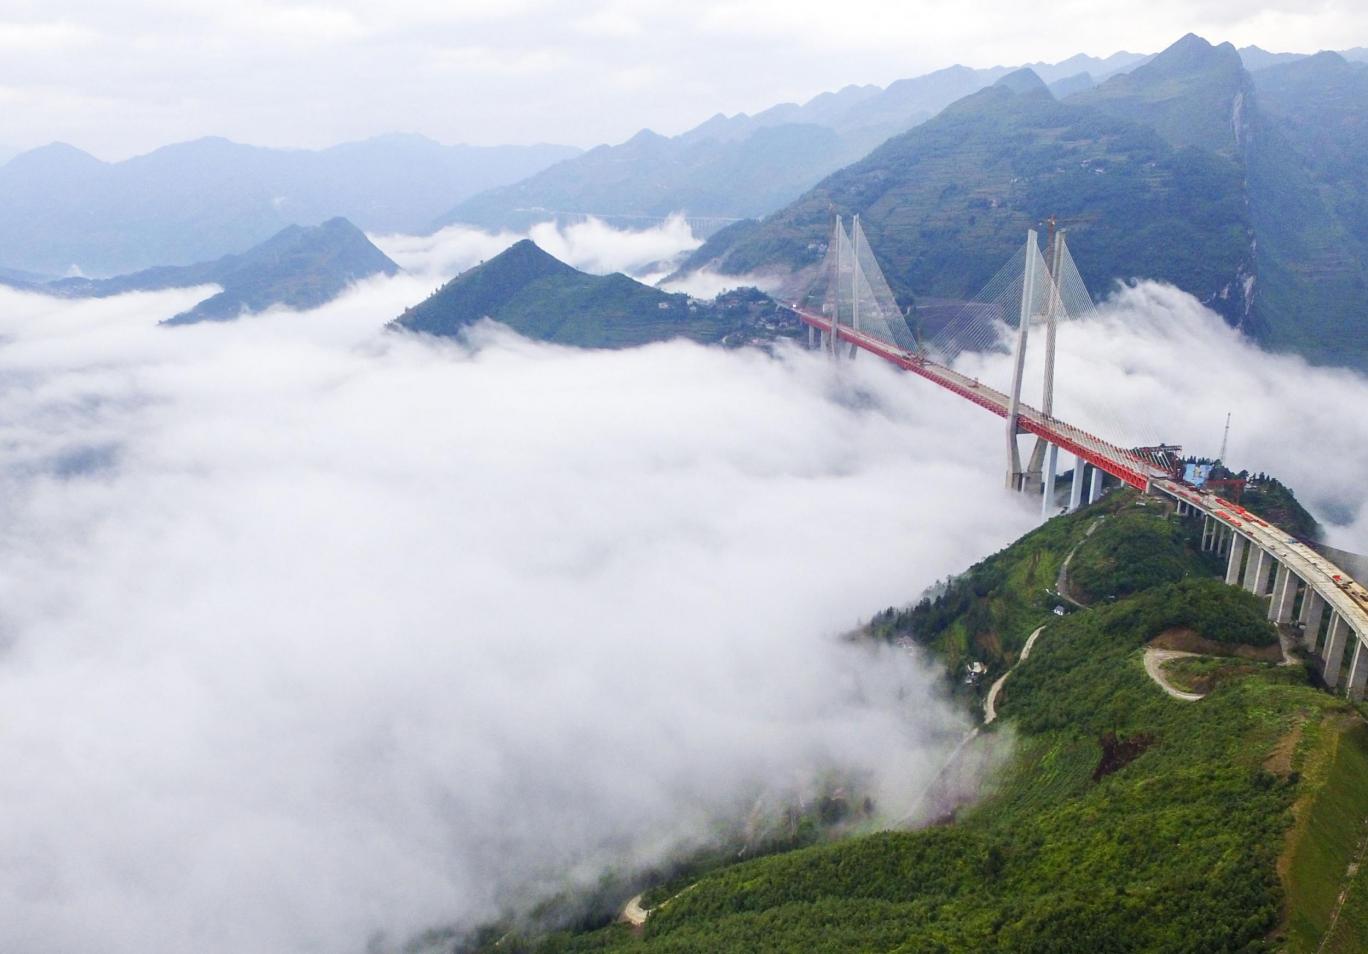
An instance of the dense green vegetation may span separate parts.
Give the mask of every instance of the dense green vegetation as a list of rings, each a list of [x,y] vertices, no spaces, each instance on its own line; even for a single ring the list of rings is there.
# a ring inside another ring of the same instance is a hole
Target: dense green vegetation
[[[889,831],[757,858],[664,886],[650,895],[656,909],[641,932],[621,924],[525,939],[506,934],[492,950],[566,953],[591,951],[712,952],[747,951],[1186,952],[1316,950],[1342,890],[1351,886],[1326,950],[1361,950],[1365,939],[1365,877],[1345,874],[1365,833],[1368,733],[1351,706],[1308,685],[1305,668],[1231,661],[1206,697],[1196,704],[1171,699],[1149,680],[1140,661],[1141,646],[1170,626],[1190,626],[1209,640],[1265,646],[1274,636],[1256,597],[1191,572],[1204,561],[1158,505],[1135,506],[1133,493],[1117,491],[1084,512],[1051,521],[907,610],[885,612],[869,628],[873,638],[910,637],[946,656],[968,648],[1011,659],[1028,629],[1047,624],[1031,656],[1010,677],[999,700],[1000,721],[972,744],[1015,746],[1011,766],[953,823],[918,831]],[[1059,618],[1049,612],[1041,585],[1075,547],[1099,589],[1119,598]],[[1153,543],[1159,555],[1135,573],[1118,569],[1128,532]]]
[[[1290,488],[1267,474],[1253,475],[1241,496],[1240,502],[1246,509],[1300,537],[1314,541],[1321,537],[1321,528],[1317,520],[1299,502]]]
[[[719,296],[714,302],[700,302],[648,286],[621,274],[598,276],[583,273],[549,255],[529,240],[522,240],[492,259],[454,278],[422,303],[405,311],[393,324],[401,329],[451,337],[483,318],[496,320],[531,338],[563,344],[597,348],[628,347],[681,336],[704,343],[738,343],[798,333],[798,320],[755,289],[741,289]]]
[[[1111,518],[1099,523],[1093,533],[1081,543],[1070,564],[1069,579],[1071,593],[1085,603],[1124,596],[1164,583],[1177,581],[1192,573],[1202,571],[1204,563],[1185,546],[1187,534],[1179,523],[1156,521],[1149,513],[1123,510]]]

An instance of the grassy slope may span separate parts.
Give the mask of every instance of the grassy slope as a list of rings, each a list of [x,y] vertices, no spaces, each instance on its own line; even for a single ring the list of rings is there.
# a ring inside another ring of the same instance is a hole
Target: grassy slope
[[[1256,644],[1268,640],[1268,627],[1242,591],[1191,580],[1144,589],[1139,596],[1056,619],[1031,595],[1103,509],[1146,528],[1165,542],[1155,562],[1161,569],[1177,553],[1190,569],[1202,561],[1179,535],[1161,534],[1162,516],[1139,514],[1127,494],[1114,494],[1089,512],[1054,521],[968,572],[940,601],[954,613],[935,615],[935,604],[884,620],[884,635],[913,629],[919,641],[952,653],[963,636],[981,647],[984,620],[998,631],[1001,659],[1014,658],[1027,629],[1050,620],[1031,657],[1008,681],[998,707],[1017,740],[1015,762],[979,805],[948,826],[915,832],[888,832],[759,859],[711,873],[656,913],[640,936],[621,926],[545,939],[537,949],[550,952],[605,950],[692,951],[1249,951],[1277,949],[1285,929],[1291,951],[1323,931],[1361,829],[1368,758],[1362,724],[1345,703],[1308,686],[1302,667],[1245,667],[1196,705],[1169,699],[1145,677],[1138,650],[1169,615],[1183,615],[1196,592],[1231,636]],[[1367,901],[1361,889],[1344,906],[1333,950],[1359,950]],[[1097,779],[1104,749],[1117,750],[1117,741],[1134,745],[1133,761]],[[1306,741],[1286,766],[1271,757],[1294,730]],[[1284,851],[1289,879],[1286,896],[1277,870]],[[1301,822],[1288,838],[1294,802]],[[507,938],[500,951],[524,947]]]
[[[1347,875],[1351,865],[1364,863],[1363,839],[1368,838],[1368,810],[1363,793],[1368,792],[1368,727],[1356,720],[1320,723],[1309,732],[1299,766],[1308,783],[1308,793],[1296,806],[1296,822],[1290,834],[1286,863],[1289,878],[1287,931],[1289,952],[1315,952],[1324,939],[1323,951],[1348,954],[1368,947],[1368,870]],[[1330,936],[1326,937],[1328,925],[1342,892],[1347,892]]]

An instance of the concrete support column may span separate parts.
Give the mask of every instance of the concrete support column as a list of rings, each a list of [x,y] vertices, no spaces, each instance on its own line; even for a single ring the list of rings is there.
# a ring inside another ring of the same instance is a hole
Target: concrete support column
[[[1320,626],[1326,604],[1325,600],[1313,589],[1309,585],[1304,596],[1300,618],[1303,628],[1303,641],[1307,649],[1314,652],[1317,646]]]
[[[1100,499],[1102,492],[1104,476],[1104,472],[1099,468],[1094,467],[1092,472],[1089,496],[1089,502],[1095,502]]]
[[[1346,686],[1347,696],[1354,701],[1361,701],[1364,697],[1365,689],[1368,685],[1368,649],[1365,645],[1363,637],[1360,636],[1354,640],[1354,649]]]
[[[1286,564],[1279,564],[1269,611],[1269,618],[1280,625],[1285,625],[1291,621],[1297,588],[1300,581],[1298,577],[1290,571]]]
[[[1058,447],[1054,444],[1049,444],[1046,450],[1043,469],[1042,518],[1048,518],[1055,513],[1055,489],[1058,455]]]
[[[1344,654],[1347,637],[1351,632],[1338,612],[1332,612],[1327,638],[1321,656],[1323,662],[1322,675],[1327,686],[1333,690],[1339,683],[1339,674]]]
[[[1070,492],[1070,500],[1067,512],[1073,512],[1079,509],[1083,501],[1083,486],[1086,464],[1082,458],[1076,456],[1074,469]]]
[[[1250,544],[1252,548],[1247,563],[1243,581],[1243,585],[1245,589],[1257,596],[1263,595],[1263,587],[1262,578],[1267,577],[1269,554],[1251,540]]]
[[[1241,565],[1248,543],[1244,536],[1237,533],[1233,535],[1225,581],[1228,585],[1237,585],[1240,581]]]

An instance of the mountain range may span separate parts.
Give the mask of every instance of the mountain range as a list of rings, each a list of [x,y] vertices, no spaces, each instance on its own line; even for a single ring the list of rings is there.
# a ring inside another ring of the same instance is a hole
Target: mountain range
[[[0,282],[29,291],[68,298],[105,297],[131,292],[218,285],[222,290],[186,311],[166,319],[163,324],[178,325],[207,321],[223,321],[278,305],[299,310],[317,307],[330,301],[355,282],[376,275],[395,275],[400,269],[366,238],[365,234],[344,218],[335,218],[315,227],[290,226],[246,252],[188,266],[163,266],[107,279],[70,278],[45,281],[26,280],[18,275],[0,275]]]
[[[120,162],[108,163],[59,142],[18,155],[0,167],[0,266],[62,276],[74,268],[90,276],[109,276],[157,265],[185,265],[244,251],[288,225],[314,225],[341,215],[371,233],[423,231],[440,209],[484,189],[521,179],[579,151],[566,146],[446,146],[420,136],[390,135],[316,151],[260,148],[213,137],[172,145]]]
[[[1013,70],[1004,66],[982,69],[954,66],[922,76],[897,81],[884,88],[872,85],[852,86],[819,95],[803,104],[782,103],[754,115],[716,115],[694,129],[670,138],[645,129],[620,145],[604,145],[553,166],[521,182],[487,191],[460,203],[433,223],[438,226],[462,222],[487,228],[525,228],[533,222],[562,215],[593,214],[611,221],[662,218],[682,209],[697,219],[750,217],[766,214],[793,198],[828,173],[862,157],[881,142],[928,119],[954,101],[987,86]],[[1077,88],[1146,60],[1144,55],[1121,52],[1103,59],[1080,55],[1056,64],[1035,64],[1040,76]]]
[[[711,302],[701,302],[645,285],[621,273],[601,276],[584,273],[556,259],[529,240],[521,240],[493,258],[451,280],[423,302],[405,311],[391,326],[396,329],[452,338],[483,319],[495,320],[530,338],[573,346],[599,348],[628,347],[680,337],[703,343],[739,344],[798,332],[798,322],[789,314],[782,314],[768,297],[752,289],[728,293]]]
[[[1368,367],[1368,341],[1361,304],[1368,267],[1368,216],[1361,148],[1368,123],[1368,66],[1331,53],[1299,58],[1250,73],[1236,48],[1188,35],[1145,64],[1059,100],[1032,71],[1019,71],[951,105],[935,118],[884,143],[863,159],[832,174],[793,202],[762,220],[737,223],[716,234],[684,263],[683,272],[706,268],[733,275],[767,270],[784,275],[795,290],[821,259],[832,214],[858,215],[902,303],[930,297],[964,300],[978,291],[1019,245],[1026,231],[1054,214],[1070,231],[1073,252],[1084,277],[1097,294],[1135,276],[1164,280],[1190,292],[1258,340],[1321,360]]]

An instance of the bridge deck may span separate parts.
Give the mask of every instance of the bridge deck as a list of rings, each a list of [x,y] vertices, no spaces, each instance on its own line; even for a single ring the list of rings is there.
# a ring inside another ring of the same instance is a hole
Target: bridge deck
[[[1025,404],[1018,405],[1019,430],[1040,436],[1137,489],[1147,490],[1152,481],[1170,476],[1139,456]],[[837,325],[836,332],[838,338],[925,378],[1003,418],[1007,417],[1010,402],[1007,395],[955,370],[845,326]],[[794,307],[801,320],[813,328],[829,334],[832,330],[830,319]]]
[[[1236,504],[1209,492],[1188,487],[1171,479],[1155,480],[1154,489],[1191,504],[1242,535],[1270,554],[1305,583],[1313,587],[1362,639],[1368,637],[1368,591],[1339,567],[1305,544]]]
[[[1360,641],[1368,640],[1368,591],[1332,562],[1283,531],[1233,503],[1206,492],[1188,488],[1138,455],[1022,403],[1018,408],[1020,430],[1040,436],[1132,486],[1144,491],[1157,490],[1192,504],[1258,545],[1319,593],[1357,635]],[[916,374],[1006,419],[1009,407],[1009,396],[951,368],[840,324],[835,328],[836,337]],[[804,323],[828,335],[833,331],[830,318],[792,308]]]

